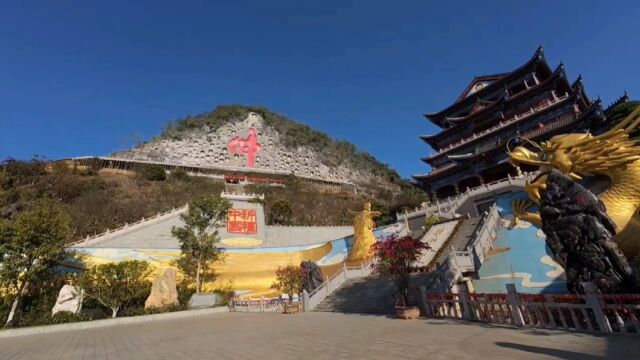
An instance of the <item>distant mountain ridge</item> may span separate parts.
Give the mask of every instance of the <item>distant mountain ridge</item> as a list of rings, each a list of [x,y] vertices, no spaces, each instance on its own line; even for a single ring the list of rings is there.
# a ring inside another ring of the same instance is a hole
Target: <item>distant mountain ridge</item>
[[[249,170],[254,169],[261,169],[307,177],[383,188],[396,193],[406,184],[395,171],[387,165],[380,162],[367,152],[359,151],[351,142],[334,140],[327,135],[265,108],[239,105],[221,105],[212,111],[194,116],[189,116],[169,123],[160,135],[130,150],[113,154],[114,157],[138,160],[173,163],[194,166],[224,166]]]

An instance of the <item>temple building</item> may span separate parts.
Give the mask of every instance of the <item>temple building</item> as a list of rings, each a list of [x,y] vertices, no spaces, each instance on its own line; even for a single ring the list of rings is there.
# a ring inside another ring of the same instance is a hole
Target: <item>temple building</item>
[[[521,142],[525,140],[542,141],[561,133],[583,131],[604,126],[605,116],[599,99],[593,100],[586,95],[581,76],[570,84],[562,64],[552,69],[545,59],[543,50],[540,46],[525,64],[511,72],[489,75],[475,76],[454,103],[439,112],[424,114],[426,118],[442,130],[435,134],[419,136],[436,151],[431,155],[421,159],[431,166],[431,172],[413,176],[418,185],[434,197],[442,199],[481,185],[517,175],[522,171],[530,170],[516,168],[509,162],[506,147],[508,142]]]

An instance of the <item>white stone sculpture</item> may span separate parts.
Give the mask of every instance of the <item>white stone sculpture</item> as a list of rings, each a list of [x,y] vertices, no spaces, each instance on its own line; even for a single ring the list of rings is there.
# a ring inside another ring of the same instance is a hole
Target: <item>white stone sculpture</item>
[[[75,314],[81,311],[83,299],[83,294],[81,290],[76,287],[72,285],[67,284],[62,287],[60,291],[55,304],[52,310],[52,316],[59,312],[66,311],[71,312]]]

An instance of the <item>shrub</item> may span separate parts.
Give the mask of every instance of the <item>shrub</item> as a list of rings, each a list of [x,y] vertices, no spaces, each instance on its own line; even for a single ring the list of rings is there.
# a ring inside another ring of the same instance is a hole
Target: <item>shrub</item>
[[[372,205],[372,211],[379,211],[380,215],[376,220],[376,226],[380,227],[383,226],[389,225],[395,222],[395,216],[392,215],[388,206],[375,202]]]
[[[135,301],[148,296],[151,288],[151,284],[147,279],[150,272],[149,265],[147,262],[135,260],[128,260],[115,263],[100,264],[89,269],[82,274],[79,279],[79,287],[83,289],[86,297],[94,299],[96,302],[112,311],[112,317],[116,317],[119,311],[126,308]]]
[[[58,174],[67,174],[71,172],[71,169],[66,161],[55,161],[50,164],[52,172]]]
[[[13,181],[11,177],[5,172],[0,172],[0,190],[7,190],[11,188],[13,184]]]
[[[234,297],[235,296],[235,292],[234,290],[235,288],[232,280],[229,280],[227,283],[221,286],[214,290],[214,292],[221,296],[223,305],[228,305]]]
[[[291,265],[280,267],[276,270],[276,281],[271,286],[271,288],[276,289],[288,295],[290,303],[293,299],[293,294],[297,294],[302,291],[303,283],[306,276],[306,272],[302,267]]]
[[[141,165],[138,169],[138,173],[144,178],[150,181],[162,181],[166,180],[166,173],[164,169],[161,165],[155,164],[147,164]]]
[[[435,214],[430,214],[429,216],[425,218],[425,230],[427,230],[431,228],[431,227],[439,222],[439,219],[437,215]]]
[[[60,324],[76,322],[88,321],[93,320],[92,316],[83,312],[76,314],[67,311],[63,311],[57,313],[49,318],[48,324]]]
[[[95,175],[101,168],[101,159],[97,158],[98,157],[94,157],[88,160],[87,171],[86,175]]]
[[[189,301],[191,297],[195,292],[195,288],[190,285],[192,285],[190,281],[186,279],[184,279],[177,284],[178,300],[179,304],[182,309],[187,309]]]
[[[269,219],[268,223],[274,225],[291,225],[293,221],[293,208],[291,204],[285,200],[276,200],[271,206],[269,210]]]
[[[177,170],[172,170],[170,173],[170,179],[176,181],[188,181],[190,180],[190,176],[184,170],[180,169],[175,169]]]

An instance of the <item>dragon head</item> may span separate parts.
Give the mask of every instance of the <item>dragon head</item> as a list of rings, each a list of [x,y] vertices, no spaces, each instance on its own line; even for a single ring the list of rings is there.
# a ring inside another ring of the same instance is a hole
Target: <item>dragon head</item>
[[[574,179],[581,179],[585,174],[579,170],[583,167],[579,166],[584,157],[583,155],[575,145],[580,143],[587,139],[593,138],[590,134],[585,134],[577,133],[575,134],[566,134],[554,136],[548,141],[543,142],[539,144],[529,141],[528,142],[539,151],[532,151],[523,146],[519,146],[509,153],[511,162],[515,165],[524,164],[538,166],[543,173],[553,168],[557,169]]]
[[[637,143],[637,139],[630,139],[629,135],[640,123],[640,105],[632,113],[610,130],[597,136],[586,133],[576,133],[557,135],[546,141],[539,144],[527,139],[524,141],[535,150],[531,150],[524,146],[518,146],[509,152],[510,160],[515,165],[526,164],[540,167],[541,174],[531,182],[527,182],[525,189],[536,203],[539,199],[540,191],[545,189],[546,178],[545,174],[549,172],[551,168],[555,168],[575,180],[600,174],[610,176],[614,170],[625,168],[629,163],[640,160],[640,147]]]

